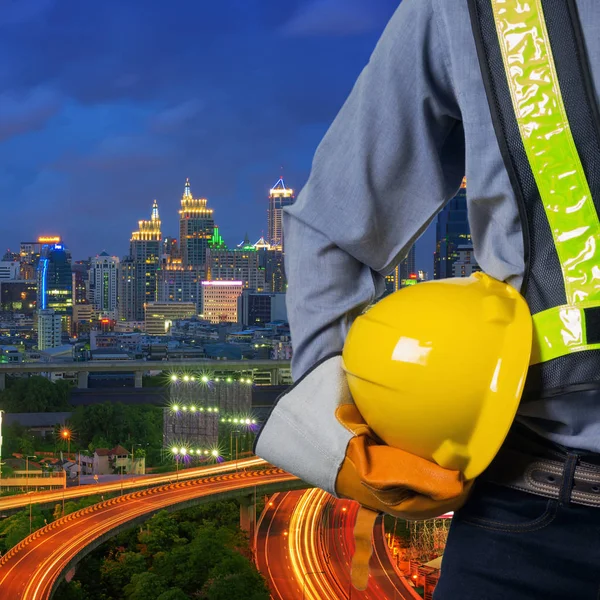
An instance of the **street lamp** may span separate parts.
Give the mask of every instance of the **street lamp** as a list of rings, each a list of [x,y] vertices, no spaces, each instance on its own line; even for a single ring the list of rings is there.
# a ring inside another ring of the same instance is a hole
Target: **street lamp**
[[[303,581],[302,596],[302,600],[304,600],[305,596],[305,591],[306,579],[308,575],[321,574],[325,574],[325,571],[315,571],[311,572],[305,572],[303,575]]]
[[[26,458],[26,493],[29,493],[29,458],[30,458],[34,459],[38,457],[35,455],[27,455]]]

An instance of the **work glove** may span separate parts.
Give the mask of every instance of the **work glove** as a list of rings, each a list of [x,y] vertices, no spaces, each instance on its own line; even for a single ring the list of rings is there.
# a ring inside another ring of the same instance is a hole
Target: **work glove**
[[[464,482],[459,472],[444,469],[436,464],[396,448],[389,447],[376,437],[362,418],[353,401],[347,383],[341,355],[334,355],[322,360],[281,396],[255,442],[255,453],[267,461],[295,475],[309,484],[327,491],[335,497],[353,499],[375,514],[382,512],[407,520],[421,520],[435,517],[460,507],[466,499],[470,485]],[[360,563],[362,555],[359,551],[353,563],[353,582],[359,590],[367,586],[368,568]],[[366,523],[372,522],[372,516],[363,512],[356,526],[364,532]]]

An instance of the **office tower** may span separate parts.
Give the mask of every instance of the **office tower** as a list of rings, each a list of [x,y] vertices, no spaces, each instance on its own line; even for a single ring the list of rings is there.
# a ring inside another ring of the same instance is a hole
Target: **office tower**
[[[38,350],[45,350],[57,347],[61,345],[63,315],[52,309],[38,310]]]
[[[238,298],[241,294],[243,290],[243,281],[202,281],[203,309],[203,318],[214,324],[223,322],[238,323]]]
[[[259,253],[246,236],[245,240],[234,249],[227,249],[224,244],[214,245],[207,250],[206,269],[206,279],[212,281],[242,281],[244,289],[250,289],[256,291],[264,291],[265,285],[265,269],[261,264]]]
[[[33,316],[37,307],[37,280],[24,281],[19,280],[17,281],[0,281],[0,310],[8,312],[17,312],[29,316]]]
[[[158,282],[157,301],[160,303],[188,303],[192,302],[196,307],[196,313],[200,314],[202,307],[201,281],[204,279],[203,270],[191,266],[187,267],[183,266],[182,261],[179,259],[172,262],[163,264],[158,272]]]
[[[438,215],[436,230],[436,251],[434,257],[434,279],[453,277],[453,266],[458,258],[458,246],[471,246],[471,237],[467,211],[466,182],[465,178],[458,193],[444,208]]]
[[[63,331],[70,331],[71,325],[73,301],[72,290],[72,271],[69,256],[63,244],[57,243],[52,245],[46,244],[42,247],[37,269],[38,307],[40,311],[51,309],[62,318]]]
[[[475,258],[473,247],[472,245],[462,245],[457,247],[457,259],[454,261],[452,277],[468,277],[476,272],[481,271],[481,269]]]
[[[284,252],[284,236],[282,222],[283,209],[287,206],[292,205],[295,199],[294,191],[290,188],[286,188],[283,178],[280,178],[270,191],[269,199],[268,218],[268,243],[274,250],[278,250]]]
[[[213,236],[214,226],[213,210],[208,208],[206,199],[198,198],[193,198],[189,178],[185,182],[184,192],[181,200],[180,219],[180,228],[179,245],[182,262],[184,267],[192,266],[198,268],[205,268],[206,251]]]
[[[19,255],[21,264],[20,279],[27,280],[36,279],[36,273],[42,249],[44,245],[49,245],[60,244],[61,240],[60,236],[53,235],[39,236],[36,242],[21,242]]]
[[[95,311],[98,316],[116,320],[117,316],[118,284],[118,273],[119,261],[118,257],[112,256],[103,251],[100,255],[92,258],[89,275],[90,299]]]
[[[18,280],[20,277],[20,261],[0,261],[0,281],[11,281]]]
[[[127,269],[125,282],[121,274],[121,286],[124,293],[121,302],[130,302],[131,309],[122,306],[121,314],[126,313],[127,321],[143,321],[145,317],[144,309],[146,304],[157,301],[157,273],[162,253],[162,243],[161,224],[157,202],[155,199],[153,206],[150,220],[139,220],[139,231],[133,232],[130,242],[130,255],[125,261]],[[129,267],[133,264],[133,270]]]
[[[281,293],[261,293],[250,290],[244,290],[238,299],[238,320],[244,327],[253,326],[262,326],[268,323],[276,321],[287,321],[286,299],[286,295]]]
[[[398,289],[405,285],[402,281],[410,280],[412,275],[417,273],[416,269],[415,260],[416,248],[414,243],[410,248],[406,257],[399,263],[397,271],[398,279]]]
[[[169,335],[174,321],[191,318],[197,315],[196,306],[195,302],[167,302],[163,303],[159,302],[149,302],[145,308],[145,330],[147,335],[155,335],[160,336]]]
[[[272,246],[262,237],[254,244],[259,256],[259,267],[265,271],[265,292],[284,293],[287,287],[284,268],[284,258],[283,251]]]
[[[141,321],[137,309],[135,300],[136,296],[136,267],[137,263],[130,257],[126,257],[120,261],[118,273],[118,317],[120,321],[125,321],[129,322],[136,321]]]

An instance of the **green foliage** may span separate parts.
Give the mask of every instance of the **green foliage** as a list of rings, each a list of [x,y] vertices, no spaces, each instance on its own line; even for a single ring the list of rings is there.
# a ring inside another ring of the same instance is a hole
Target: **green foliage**
[[[265,581],[245,555],[248,551],[248,539],[238,528],[239,508],[235,500],[204,505],[172,514],[163,511],[157,514],[140,527],[123,532],[88,556],[79,567],[76,579],[88,597],[83,600],[185,600],[193,598],[203,598],[207,600],[268,600],[269,594]]]
[[[30,534],[30,512],[28,508],[0,521],[0,549],[3,554]],[[31,532],[45,525],[46,518],[40,508],[36,505],[32,505],[31,510]]]
[[[45,377],[37,376],[15,379],[8,388],[0,392],[0,409],[10,412],[58,412],[71,410],[70,395],[71,383],[66,381],[58,381],[54,383]]]
[[[146,560],[141,554],[133,552],[126,552],[118,554],[113,558],[109,557],[103,561],[100,570],[102,583],[106,586],[108,592],[118,596],[121,592],[130,581],[133,575],[144,573],[147,569]]]
[[[189,596],[182,591],[181,589],[177,588],[172,588],[158,596],[157,600],[189,600]]]
[[[122,444],[128,447],[132,444],[150,445],[158,448],[162,447],[163,423],[162,409],[158,407],[145,405],[137,405],[131,406],[120,403],[103,402],[105,403],[83,406],[78,406],[74,411],[70,420],[79,444],[88,448],[92,451],[99,447],[113,447],[118,444]],[[140,447],[133,450],[139,457]]]
[[[144,573],[135,574],[131,577],[131,581],[124,589],[125,597],[129,600],[157,600],[160,595],[167,591],[167,585],[162,579],[152,572],[142,572]]]
[[[248,561],[238,554],[232,554],[213,568],[209,576],[208,582],[204,589],[207,600],[230,600],[234,598],[244,598],[248,600],[269,600],[270,594],[267,584],[262,577],[252,566]]]

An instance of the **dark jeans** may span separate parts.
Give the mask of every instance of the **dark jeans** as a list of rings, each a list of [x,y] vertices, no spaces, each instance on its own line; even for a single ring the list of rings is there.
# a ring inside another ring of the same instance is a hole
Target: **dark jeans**
[[[434,595],[434,600],[600,600],[600,508],[592,508],[574,504],[564,505],[554,500],[478,480],[466,505],[454,515],[442,564],[441,576]]]

